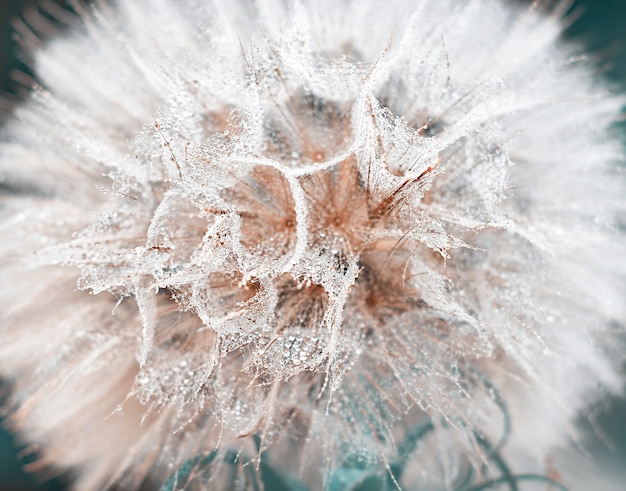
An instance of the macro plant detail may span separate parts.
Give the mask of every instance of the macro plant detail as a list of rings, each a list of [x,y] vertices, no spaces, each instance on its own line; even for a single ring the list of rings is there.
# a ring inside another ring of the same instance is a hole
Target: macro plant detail
[[[617,231],[624,208],[621,145],[609,130],[624,102],[595,79],[592,64],[559,39],[567,6],[482,1],[288,2],[267,0],[227,2],[142,1],[75,5],[76,14],[47,7],[72,29],[35,50],[39,22],[21,32],[38,76],[30,95],[4,126],[0,151],[1,278],[4,284],[0,373],[12,383],[12,417],[17,432],[39,452],[40,466],[74,471],[77,489],[280,489],[363,489],[372,488],[480,490],[531,482],[581,490],[575,465],[576,417],[589,417],[593,400],[620,388],[618,332],[624,320],[624,237]]]

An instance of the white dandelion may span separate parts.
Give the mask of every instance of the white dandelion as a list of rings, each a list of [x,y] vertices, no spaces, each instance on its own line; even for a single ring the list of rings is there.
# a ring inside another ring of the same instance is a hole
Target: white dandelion
[[[0,147],[1,313],[0,373],[12,383],[12,420],[15,430],[38,451],[41,466],[74,471],[76,489],[355,489],[486,489],[525,481],[584,490],[575,468],[576,419],[590,414],[594,400],[620,387],[618,331],[626,316],[622,295],[626,276],[624,238],[618,231],[625,185],[618,171],[622,148],[609,129],[624,102],[596,80],[592,65],[560,39],[565,6],[522,8],[505,2],[272,0],[202,1],[136,0],[53,12],[72,29],[33,52],[37,83],[4,127]],[[31,18],[35,32],[23,31],[24,43],[35,43],[39,23]]]

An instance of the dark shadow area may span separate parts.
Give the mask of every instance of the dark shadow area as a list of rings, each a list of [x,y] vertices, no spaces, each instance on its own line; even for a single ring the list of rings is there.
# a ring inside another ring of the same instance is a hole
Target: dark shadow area
[[[64,491],[70,481],[69,474],[54,476],[51,470],[47,475],[37,476],[26,471],[27,466],[36,460],[36,455],[23,445],[19,444],[16,437],[6,429],[7,423],[4,419],[0,419],[0,491]],[[0,379],[0,407],[5,408],[7,395],[10,391],[10,384]]]
[[[10,23],[26,8],[35,4],[35,0],[4,0],[0,2],[0,92],[6,92],[15,93],[18,84],[11,80],[10,75],[14,70],[27,70],[27,67],[18,59],[17,52],[17,46],[14,39],[14,34]]]
[[[618,82],[622,88],[626,87],[626,2],[622,0],[576,0],[571,11],[580,16],[569,28],[566,33],[567,37],[581,43],[589,53],[595,57],[611,80]]]

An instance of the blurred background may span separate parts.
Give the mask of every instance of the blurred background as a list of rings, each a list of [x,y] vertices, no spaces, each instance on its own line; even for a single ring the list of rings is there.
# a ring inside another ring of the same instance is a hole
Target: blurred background
[[[566,31],[566,37],[583,44],[595,55],[607,77],[614,82],[617,89],[626,90],[626,0],[574,0],[571,12],[581,16]],[[15,104],[19,99],[18,94],[24,91],[15,74],[30,72],[26,61],[14,39],[12,24],[29,8],[36,6],[41,0],[0,0],[0,98]],[[62,476],[44,482],[24,472],[23,468],[32,460],[32,456],[22,455],[24,449],[6,429],[0,426],[0,491],[60,491],[66,488]],[[607,402],[598,414],[598,423],[616,444],[617,448],[609,449],[590,433],[589,439],[595,458],[607,465],[613,464],[626,468],[626,400],[616,399]],[[62,5],[68,3],[61,0],[55,2]],[[3,398],[0,393],[0,405]]]

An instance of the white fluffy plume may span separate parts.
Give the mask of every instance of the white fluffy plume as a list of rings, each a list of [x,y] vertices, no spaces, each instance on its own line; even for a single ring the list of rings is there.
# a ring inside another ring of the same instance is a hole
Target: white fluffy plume
[[[0,374],[12,383],[13,426],[27,442],[37,444],[42,464],[75,471],[77,489],[123,488],[256,489],[273,476],[289,489],[352,489],[365,480],[404,489],[470,489],[471,485],[528,480],[585,490],[557,457],[576,445],[576,418],[587,415],[593,400],[620,387],[617,333],[626,317],[623,296],[626,274],[624,236],[618,232],[626,187],[618,170],[622,147],[609,129],[623,103],[598,82],[590,64],[559,39],[564,8],[522,7],[488,0],[232,1],[138,0],[105,4],[63,16],[72,29],[33,54],[38,83],[4,127],[0,147],[0,242],[1,317]]]

